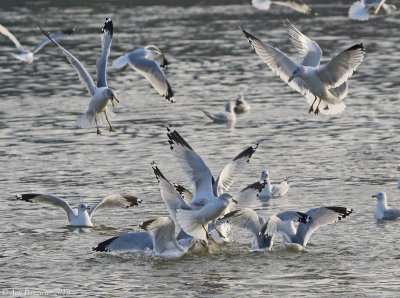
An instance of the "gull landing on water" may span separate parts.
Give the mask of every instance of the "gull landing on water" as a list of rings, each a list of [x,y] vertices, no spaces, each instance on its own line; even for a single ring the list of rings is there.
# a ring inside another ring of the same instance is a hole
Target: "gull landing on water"
[[[20,43],[14,35],[6,28],[0,24],[0,33],[8,37],[15,45],[19,52],[18,54],[12,53],[13,57],[24,63],[30,64],[37,59],[34,55],[48,43],[51,41],[47,38],[44,39],[31,50],[24,49]],[[50,35],[55,40],[59,40],[63,39],[69,35],[74,33],[75,29],[68,29],[61,32]]]
[[[144,76],[159,93],[165,98],[172,103],[174,103],[174,94],[168,81],[164,73],[160,67],[165,68],[169,64],[162,51],[157,47],[153,45],[147,45],[118,58],[113,62],[112,66],[122,70],[126,69],[128,65]]]
[[[82,64],[74,56],[55,41],[48,32],[40,28],[38,28],[46,37],[58,46],[58,47],[68,59],[77,72],[80,80],[86,87],[89,93],[92,97],[88,109],[85,114],[80,117],[77,121],[77,126],[84,128],[96,127],[98,136],[101,132],[98,126],[98,122],[103,122],[104,118],[109,123],[109,132],[116,132],[109,120],[110,114],[106,107],[110,101],[114,107],[114,100],[118,101],[115,91],[107,86],[106,71],[108,58],[112,41],[113,29],[113,24],[111,19],[107,18],[101,32],[102,52],[97,62],[97,88],[94,84],[90,75]]]
[[[50,205],[62,208],[66,213],[68,217],[69,222],[71,226],[94,227],[91,219],[94,213],[101,210],[105,208],[113,208],[117,207],[124,208],[128,208],[133,206],[137,206],[141,201],[138,197],[129,195],[125,195],[119,194],[107,196],[107,197],[101,200],[92,208],[88,207],[86,203],[80,203],[77,209],[72,209],[67,202],[56,196],[45,194],[22,194],[18,196],[17,195],[17,199],[25,201],[32,203],[38,203]]]
[[[301,1],[297,0],[252,0],[252,5],[256,8],[260,10],[269,10],[272,4],[277,5],[288,7],[298,12],[308,15],[317,15],[309,6]]]
[[[298,64],[278,49],[263,42],[259,39],[241,28],[246,37],[258,55],[282,80],[286,82],[295,90],[304,95],[309,103],[311,103],[309,113],[335,114],[343,112],[346,106],[342,100],[347,94],[347,81],[363,60],[365,54],[365,50],[362,44],[357,44],[349,48],[332,58],[327,64],[320,66],[320,62],[322,55],[322,51],[316,42],[311,40],[303,34],[289,22],[286,26],[290,39],[300,56],[300,60]],[[319,107],[322,101],[324,108],[320,110]],[[316,108],[313,106],[319,98]]]

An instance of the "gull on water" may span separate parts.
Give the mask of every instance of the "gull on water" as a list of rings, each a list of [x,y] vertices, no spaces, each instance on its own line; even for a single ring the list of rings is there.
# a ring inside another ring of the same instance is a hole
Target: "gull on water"
[[[377,198],[378,202],[374,213],[374,217],[377,219],[382,220],[394,220],[399,218],[400,216],[400,209],[395,208],[387,206],[387,196],[385,192],[377,192],[377,194],[371,196]]]
[[[50,205],[62,208],[66,213],[68,217],[69,224],[72,226],[93,227],[93,224],[91,220],[92,217],[95,212],[103,210],[105,208],[113,208],[117,207],[122,208],[126,208],[138,205],[141,201],[138,197],[130,195],[118,194],[111,195],[97,202],[93,208],[88,207],[86,203],[80,203],[77,209],[72,209],[69,204],[59,197],[47,194],[36,194],[28,193],[17,196],[17,200],[18,199],[32,203],[38,203]]]
[[[242,29],[243,32],[259,57],[286,83],[295,90],[304,95],[310,104],[309,113],[335,114],[343,112],[346,106],[342,100],[347,94],[347,81],[363,60],[365,54],[365,50],[361,42],[345,50],[331,59],[327,64],[320,66],[320,62],[322,55],[322,51],[316,42],[303,35],[298,29],[289,22],[285,25],[290,37],[290,40],[300,55],[300,62],[296,63],[280,50],[264,42]],[[323,103],[323,109],[319,109],[321,102]]]
[[[240,114],[245,113],[250,111],[250,106],[248,102],[247,102],[242,94],[239,94],[237,98],[234,106],[234,110],[236,114]]]
[[[238,209],[224,215],[221,221],[225,221],[239,228],[247,230],[253,235],[252,246],[251,250],[262,250],[264,251],[272,249],[274,235],[265,235],[265,228],[273,226],[285,222],[300,222],[306,224],[310,222],[311,218],[307,215],[303,213],[295,211],[287,211],[273,215],[266,221],[256,213],[253,209],[247,208]]]
[[[261,230],[261,234],[273,235],[277,233],[281,234],[283,238],[282,246],[285,248],[291,248],[297,250],[303,250],[306,246],[310,237],[319,227],[336,222],[350,215],[354,210],[343,207],[330,206],[328,207],[321,207],[308,210],[305,214],[309,216],[311,220],[307,224],[300,222],[297,227],[291,222],[285,222],[278,218],[271,222],[266,222]]]
[[[215,122],[220,123],[228,123],[232,125],[233,127],[236,122],[236,115],[234,111],[235,104],[232,102],[227,102],[225,106],[225,111],[221,112],[216,112],[204,110],[203,111],[205,115]]]
[[[252,5],[256,8],[260,10],[269,10],[272,4],[277,5],[288,7],[298,12],[308,15],[317,15],[309,6],[301,1],[297,0],[252,0]]]
[[[92,97],[87,110],[85,114],[80,117],[77,121],[77,126],[84,128],[88,128],[96,126],[97,134],[102,134],[97,124],[104,122],[103,116],[108,123],[110,132],[115,132],[115,131],[110,122],[111,113],[107,110],[107,106],[110,101],[114,107],[114,100],[118,101],[115,91],[107,86],[106,73],[108,56],[109,56],[113,32],[113,24],[111,19],[107,18],[101,33],[102,53],[96,64],[97,68],[97,87],[95,86],[91,77],[85,68],[74,56],[55,41],[48,32],[40,28],[38,29],[54,43],[55,43],[68,59],[77,72],[80,80],[86,87],[89,93]]]
[[[369,12],[370,10],[374,10],[374,14],[377,15],[381,7],[383,9],[386,15],[389,15],[396,12],[397,11],[397,7],[395,5],[391,4],[387,4],[386,5],[385,0],[361,0],[353,3],[349,10],[348,14],[350,19],[360,21],[367,21],[369,18]]]
[[[24,49],[20,43],[14,35],[6,28],[0,24],[0,33],[8,37],[15,45],[19,52],[18,54],[12,53],[13,57],[24,63],[30,64],[37,59],[34,55],[48,43],[51,41],[47,38],[44,39],[31,50]],[[69,35],[74,33],[75,29],[68,29],[62,31],[58,33],[52,34],[51,37],[55,40],[59,40],[63,39]]]
[[[118,58],[113,62],[112,67],[124,70],[129,66],[144,76],[159,93],[165,98],[172,103],[175,102],[174,98],[174,94],[168,81],[165,74],[160,67],[165,68],[169,64],[162,51],[157,47],[153,45],[146,45],[148,46],[141,47],[133,51]]]
[[[286,177],[281,183],[277,185],[273,185],[271,184],[269,174],[267,170],[263,170],[261,174],[261,180],[266,180],[266,183],[267,182],[265,187],[262,191],[259,196],[261,198],[267,198],[284,196],[288,191],[289,189],[293,184],[294,183],[287,183],[288,179]]]

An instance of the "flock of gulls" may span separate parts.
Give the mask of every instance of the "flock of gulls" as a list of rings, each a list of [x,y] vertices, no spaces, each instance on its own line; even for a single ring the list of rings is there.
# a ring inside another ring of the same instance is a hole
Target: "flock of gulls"
[[[274,214],[267,218],[260,217],[255,210],[248,208],[256,200],[268,200],[286,195],[292,185],[287,178],[276,184],[271,184],[269,172],[263,169],[260,179],[248,185],[235,194],[228,191],[242,172],[257,149],[258,144],[247,147],[228,162],[216,178],[204,161],[177,130],[170,125],[167,129],[167,139],[173,156],[193,188],[193,192],[184,186],[170,182],[153,161],[152,167],[169,216],[150,219],[138,225],[143,230],[117,236],[99,243],[92,250],[102,252],[136,252],[149,251],[153,254],[165,258],[178,258],[195,249],[210,251],[213,246],[232,241],[229,237],[234,228],[244,229],[252,235],[251,251],[272,251],[274,237],[281,235],[281,247],[298,250],[305,249],[312,233],[322,226],[334,223],[350,215],[354,210],[340,206],[325,206],[313,208],[305,212],[290,210]],[[244,29],[240,28],[255,52],[270,69],[292,88],[305,96],[310,105],[308,113],[335,114],[343,112],[346,106],[343,101],[347,94],[348,80],[364,59],[365,51],[363,44],[356,44],[342,51],[324,65],[320,65],[322,51],[318,45],[287,20],[284,24],[292,44],[300,55],[297,63],[277,48],[270,45]],[[108,87],[106,74],[113,34],[113,24],[111,19],[107,18],[101,31],[101,53],[97,63],[97,80],[96,85],[90,74],[75,56],[59,44],[60,40],[75,32],[74,28],[51,34],[42,28],[38,28],[45,38],[31,50],[26,50],[4,26],[0,25],[0,33],[8,37],[15,45],[18,51],[13,57],[25,63],[32,63],[36,59],[34,55],[46,44],[53,43],[67,58],[91,97],[87,111],[75,123],[82,128],[96,128],[96,134],[102,134],[99,126],[107,122],[110,132],[116,132],[110,121],[112,114],[108,106],[119,102],[116,91]],[[174,93],[163,69],[169,64],[163,52],[156,45],[146,45],[116,59],[112,64],[114,68],[124,70],[129,66],[144,76],[159,94],[171,103],[175,102]],[[20,200],[32,203],[46,204],[62,208],[66,214],[70,225],[77,227],[93,227],[92,217],[95,213],[107,208],[140,208],[141,200],[136,196],[121,194],[107,196],[91,208],[82,201],[75,210],[64,200],[54,195],[29,193],[16,196]],[[204,110],[204,114],[215,122],[236,123],[236,114],[250,112],[250,106],[241,93],[235,101],[226,102],[225,111],[219,112]],[[397,9],[383,0],[362,0],[354,3],[349,10],[349,18],[364,21],[368,19],[370,10],[377,14],[381,8],[388,14]],[[304,3],[293,1],[253,0],[252,4],[259,9],[268,10],[272,4],[288,6],[304,14],[318,14]],[[387,194],[379,191],[375,196],[378,201],[374,215],[376,219],[396,219],[400,217],[400,210],[387,206]]]

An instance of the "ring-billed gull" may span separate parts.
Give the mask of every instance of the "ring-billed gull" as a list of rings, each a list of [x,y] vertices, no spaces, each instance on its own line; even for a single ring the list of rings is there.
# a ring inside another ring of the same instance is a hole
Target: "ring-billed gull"
[[[225,111],[221,112],[216,112],[205,110],[203,110],[204,114],[208,117],[215,122],[220,123],[229,123],[232,125],[234,125],[236,121],[236,115],[234,111],[235,104],[232,102],[227,102],[225,106]]]
[[[385,0],[361,0],[353,3],[349,10],[349,18],[353,20],[363,21],[367,21],[369,18],[369,11],[373,9],[374,9],[374,13],[375,15],[379,12],[380,8],[384,8],[383,9],[387,15],[394,13],[397,9],[395,5],[391,4],[387,4],[386,5]]]
[[[286,176],[284,179],[281,183],[276,185],[272,185],[270,181],[270,176],[268,171],[267,170],[263,170],[261,174],[261,180],[266,180],[266,183],[267,182],[265,187],[262,191],[259,196],[261,198],[267,198],[284,196],[288,191],[289,189],[293,184],[294,183],[287,183],[288,179]]]
[[[55,43],[68,59],[77,72],[80,80],[86,87],[89,93],[92,97],[88,109],[85,114],[80,117],[77,121],[77,126],[84,128],[88,128],[96,126],[97,130],[97,134],[102,134],[98,126],[98,122],[102,123],[104,116],[109,125],[109,132],[115,132],[115,130],[112,126],[109,120],[110,113],[107,111],[107,106],[110,101],[114,107],[114,100],[119,101],[114,90],[108,87],[106,77],[107,62],[112,41],[113,29],[113,24],[111,19],[107,18],[101,32],[102,53],[96,64],[97,68],[97,88],[94,84],[90,75],[82,64],[74,56],[55,41],[48,32],[40,28],[38,29],[54,43]]]
[[[317,15],[309,6],[301,1],[297,0],[252,0],[252,5],[256,8],[262,10],[269,10],[272,4],[279,5],[291,8],[296,11],[307,15]]]
[[[384,220],[392,220],[396,219],[400,217],[400,209],[395,208],[387,206],[387,196],[385,192],[377,192],[377,194],[372,196],[378,199],[378,202],[374,213],[374,217],[377,219]]]
[[[246,112],[250,111],[250,106],[248,102],[247,102],[242,94],[239,94],[236,100],[234,108],[235,113],[238,114],[246,113]]]
[[[159,93],[165,98],[172,103],[175,103],[174,94],[165,74],[160,67],[165,68],[168,64],[163,52],[157,47],[153,45],[149,45],[142,47],[135,50],[118,58],[113,62],[112,66],[122,70],[126,69],[128,65],[144,76]]]
[[[265,234],[272,235],[278,233],[283,236],[282,247],[292,248],[297,250],[301,250],[305,248],[312,233],[316,231],[319,227],[336,222],[350,215],[354,210],[343,207],[331,206],[328,207],[321,207],[308,210],[305,214],[311,218],[309,223],[307,224],[300,222],[296,228],[293,222],[285,222],[277,218],[272,222],[266,222],[261,230],[261,234]]]
[[[304,95],[311,104],[309,112],[328,114],[336,114],[344,111],[346,106],[342,100],[347,95],[347,89],[346,82],[361,63],[365,55],[365,50],[362,43],[354,45],[332,58],[327,64],[320,66],[320,62],[322,55],[322,51],[316,42],[311,40],[303,34],[289,22],[286,26],[290,39],[300,56],[300,60],[298,64],[278,49],[264,42],[242,29],[244,34],[258,55],[282,80],[286,82],[295,90]],[[320,110],[319,106],[323,100],[324,108]],[[319,101],[314,109],[314,106],[318,98]]]
[[[285,222],[300,222],[306,224],[310,222],[311,218],[306,214],[300,212],[294,211],[287,211],[276,214],[272,216],[266,221],[256,213],[253,209],[247,208],[235,210],[225,215],[221,220],[221,221],[225,220],[229,223],[242,229],[249,231],[253,236],[252,246],[251,250],[271,250],[273,243],[273,235],[265,235],[263,228],[267,227],[267,222],[270,227]]]
[[[6,28],[0,24],[0,33],[8,37],[15,45],[19,52],[18,54],[12,53],[12,56],[17,59],[24,63],[30,64],[37,59],[34,55],[50,41],[48,38],[44,39],[31,50],[24,49],[16,37]],[[69,35],[74,33],[75,29],[69,29],[50,35],[54,40],[58,40],[63,39]]]
[[[34,194],[28,193],[26,194],[22,194],[16,198],[18,199],[33,203],[37,203],[46,204],[62,208],[66,213],[68,217],[69,222],[71,226],[75,226],[94,227],[91,219],[94,213],[101,210],[105,208],[113,208],[117,207],[122,208],[126,208],[138,205],[141,201],[138,197],[130,195],[118,194],[111,195],[101,200],[92,208],[88,207],[86,203],[80,203],[77,209],[72,209],[69,204],[59,197],[47,194]]]

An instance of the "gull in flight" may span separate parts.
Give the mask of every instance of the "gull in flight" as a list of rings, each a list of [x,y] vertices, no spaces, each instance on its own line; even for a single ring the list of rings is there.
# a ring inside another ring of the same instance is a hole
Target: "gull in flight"
[[[392,220],[396,219],[400,217],[400,209],[395,208],[387,206],[387,196],[385,192],[377,192],[377,194],[372,196],[373,197],[377,198],[378,202],[374,213],[374,217],[377,219],[382,220]]]
[[[256,8],[260,10],[269,10],[272,4],[277,5],[288,7],[298,12],[308,15],[317,15],[309,6],[301,1],[297,0],[252,0],[252,5]]]
[[[239,209],[226,214],[220,221],[225,221],[239,228],[244,229],[251,233],[253,236],[252,246],[251,250],[262,250],[264,251],[272,249],[274,235],[265,235],[264,229],[268,226],[274,226],[278,223],[289,222],[289,223],[298,222],[305,224],[309,223],[312,219],[306,214],[295,211],[287,211],[273,215],[266,221],[256,213],[253,209],[247,208]]]
[[[164,73],[161,68],[166,68],[169,63],[165,57],[163,52],[157,47],[153,45],[146,45],[148,46],[141,47],[133,51],[118,58],[113,62],[112,67],[124,70],[129,66],[144,76],[159,93],[162,96],[172,103],[175,103],[174,94],[170,85]]]
[[[353,20],[362,21],[367,21],[369,18],[369,11],[374,8],[374,15],[377,15],[381,7],[385,11],[386,15],[392,14],[393,13],[397,11],[397,7],[394,5],[385,3],[385,0],[361,0],[353,3],[349,10],[349,18]]]
[[[289,189],[293,184],[291,183],[287,183],[288,179],[286,177],[280,184],[276,185],[272,185],[270,181],[269,173],[267,170],[263,170],[261,174],[261,180],[265,180],[267,182],[265,187],[260,194],[260,198],[267,198],[284,196],[288,191]]]
[[[232,102],[227,102],[225,106],[225,111],[221,112],[215,112],[204,110],[203,111],[205,115],[215,122],[220,123],[228,123],[232,125],[233,126],[236,122],[236,115],[234,111],[235,104]]]
[[[285,222],[277,218],[272,222],[267,221],[261,229],[260,235],[264,235],[266,233],[269,235],[273,235],[277,233],[281,234],[283,238],[282,246],[288,248],[292,248],[296,250],[303,250],[306,246],[310,237],[319,227],[336,222],[350,215],[354,210],[343,207],[329,206],[331,207],[321,207],[308,210],[305,214],[309,216],[311,220],[307,224],[300,222],[296,228],[293,222]]]
[[[6,28],[0,24],[0,33],[8,37],[15,45],[19,52],[18,54],[12,53],[13,57],[24,63],[30,64],[37,59],[34,55],[48,43],[51,41],[47,38],[44,39],[31,50],[24,49],[20,43],[14,35]],[[75,29],[68,29],[61,32],[50,35],[54,40],[58,40],[63,39],[69,35],[74,33]]]
[[[102,133],[98,126],[98,122],[103,122],[104,116],[108,123],[110,132],[115,132],[115,130],[112,126],[109,120],[110,114],[106,107],[110,101],[114,107],[114,100],[118,101],[115,91],[107,86],[106,73],[108,56],[109,56],[113,32],[113,24],[111,19],[107,18],[101,33],[102,51],[101,55],[97,62],[97,88],[94,84],[90,75],[82,64],[74,56],[55,41],[48,32],[40,28],[37,28],[54,43],[55,43],[68,59],[77,72],[80,80],[86,87],[89,93],[92,97],[87,110],[85,114],[80,117],[77,121],[77,126],[84,128],[88,128],[96,126],[98,135]]]
[[[238,114],[246,113],[246,112],[250,111],[250,106],[242,94],[239,94],[236,100],[234,108],[235,113]]]
[[[34,194],[28,193],[17,196],[17,200],[18,199],[32,203],[38,203],[50,205],[62,208],[68,216],[69,223],[71,226],[94,227],[91,219],[94,213],[101,210],[105,208],[113,208],[115,207],[126,208],[138,205],[141,201],[138,197],[129,195],[117,194],[111,195],[101,200],[92,208],[88,207],[86,203],[80,203],[77,209],[72,209],[69,204],[59,197],[47,194]]]
[[[328,114],[335,114],[343,112],[346,106],[342,100],[347,94],[347,81],[363,60],[365,54],[365,50],[361,42],[345,50],[331,59],[327,64],[320,66],[320,62],[322,55],[322,51],[316,42],[303,35],[300,31],[289,22],[286,26],[290,39],[300,56],[300,62],[296,63],[280,50],[264,42],[242,29],[246,37],[258,55],[279,77],[295,90],[304,95],[311,104],[309,112]],[[321,101],[324,105],[323,109],[319,109]],[[314,106],[318,99],[318,103]]]

